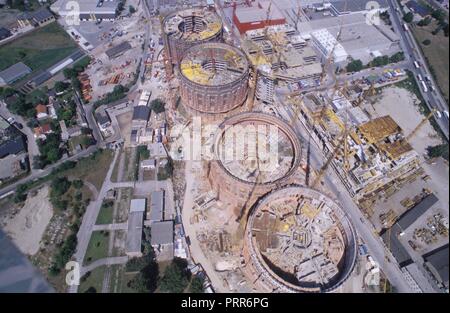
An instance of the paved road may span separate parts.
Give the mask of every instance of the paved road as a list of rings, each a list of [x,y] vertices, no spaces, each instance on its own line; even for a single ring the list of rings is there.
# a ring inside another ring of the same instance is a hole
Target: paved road
[[[350,196],[338,177],[330,168],[323,179],[325,187],[333,194],[349,216],[359,235],[363,239],[375,261],[378,262],[391,283],[396,287],[399,292],[411,292],[411,289],[406,281],[404,276],[391,254],[385,247],[379,236],[374,234],[374,230],[370,224],[365,218]],[[298,119],[294,119],[294,113],[290,106],[279,106],[281,115],[288,116],[287,121],[291,120],[295,123],[292,125],[303,142],[308,142],[307,137],[308,132],[303,125]],[[311,146],[310,165],[314,168],[320,168],[324,162],[322,154],[319,146],[312,143]],[[389,262],[384,261],[386,256],[393,261]]]
[[[86,272],[91,271],[98,267],[108,265],[124,264],[127,262],[128,258],[127,256],[121,256],[117,257],[110,257],[97,260],[86,266],[82,268],[80,273],[81,277],[86,273]]]
[[[398,34],[400,34],[402,50],[404,51],[406,57],[409,62],[409,68],[414,74],[420,90],[430,110],[432,109],[436,109],[440,111],[448,111],[448,106],[438,88],[423,56],[421,51],[410,30],[405,32],[402,26],[403,24],[401,14],[401,10],[398,3],[393,0],[388,0],[391,10],[391,19],[393,23],[393,26]],[[436,121],[447,139],[449,138],[449,118],[443,113],[441,118],[438,118],[435,114]],[[431,79],[433,86],[436,86],[436,91],[432,91],[424,92],[417,77],[418,73],[425,79],[427,76]],[[418,70],[413,64],[414,61],[418,61],[421,65]]]

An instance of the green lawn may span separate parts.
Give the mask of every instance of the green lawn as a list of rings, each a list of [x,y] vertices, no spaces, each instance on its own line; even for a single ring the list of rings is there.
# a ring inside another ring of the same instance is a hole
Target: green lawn
[[[44,69],[56,63],[69,55],[76,49],[77,45],[65,31],[55,22],[54,22],[28,34],[0,47],[0,71],[18,62],[23,62],[31,68],[35,72],[39,70]]]
[[[109,231],[94,231],[90,239],[85,257],[84,264],[86,265],[100,259],[108,257]]]
[[[79,294],[80,293],[84,293],[90,287],[96,288],[95,289],[97,293],[101,293],[102,289],[104,275],[106,267],[107,266],[101,266],[97,268],[96,268],[91,272],[80,279],[80,285],[78,289]]]
[[[100,225],[101,224],[111,224],[113,221],[113,216],[114,204],[110,205],[108,205],[108,202],[105,202],[103,203],[96,221],[96,224]]]

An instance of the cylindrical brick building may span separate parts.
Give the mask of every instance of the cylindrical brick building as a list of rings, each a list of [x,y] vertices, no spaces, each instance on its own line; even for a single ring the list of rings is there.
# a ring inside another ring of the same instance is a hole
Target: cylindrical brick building
[[[163,19],[163,38],[167,55],[173,71],[173,66],[178,65],[187,49],[195,45],[208,42],[221,42],[223,33],[223,25],[219,16],[213,11],[207,9],[195,8],[180,11],[170,14]]]
[[[194,115],[211,115],[229,112],[243,104],[247,98],[249,73],[249,64],[247,59],[243,52],[238,49],[223,43],[208,43],[191,47],[185,54],[180,64],[180,92],[183,105]]]

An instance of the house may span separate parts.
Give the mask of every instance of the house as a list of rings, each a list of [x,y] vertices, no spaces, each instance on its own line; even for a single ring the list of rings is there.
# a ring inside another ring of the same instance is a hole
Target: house
[[[142,233],[143,229],[144,215],[146,207],[146,199],[132,199],[130,205],[130,209],[128,217],[128,227],[125,250],[126,254],[130,257],[142,257],[142,246],[141,248],[142,240]]]
[[[0,41],[10,37],[11,35],[12,37],[12,34],[10,30],[3,27],[0,27]]]
[[[36,115],[37,119],[44,119],[48,118],[49,114],[48,116],[47,106],[42,104],[39,104],[35,107],[36,111]]]
[[[32,71],[28,66],[21,62],[20,62],[11,66],[0,72],[0,86],[2,86],[10,84],[31,73]]]
[[[155,169],[156,167],[156,159],[149,159],[147,160],[143,160],[141,163],[141,165],[142,169],[147,170]]]
[[[40,139],[44,140],[46,139],[46,135],[53,133],[50,124],[45,124],[34,128],[34,135],[36,139]]]
[[[23,136],[19,136],[15,138],[5,141],[3,141],[0,145],[0,159],[2,159],[10,155],[18,155],[26,151],[26,149],[27,145],[24,137]]]
[[[166,150],[163,144],[159,142],[160,143],[152,143],[148,145],[149,151],[150,151],[150,155],[155,158],[167,158],[168,155]]]

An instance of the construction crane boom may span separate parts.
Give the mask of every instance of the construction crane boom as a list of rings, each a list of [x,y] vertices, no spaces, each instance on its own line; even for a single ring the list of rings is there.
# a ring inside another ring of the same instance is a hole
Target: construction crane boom
[[[421,128],[437,111],[436,109],[432,109],[429,114],[425,117],[422,120],[415,128],[406,138],[406,141],[409,141]]]

